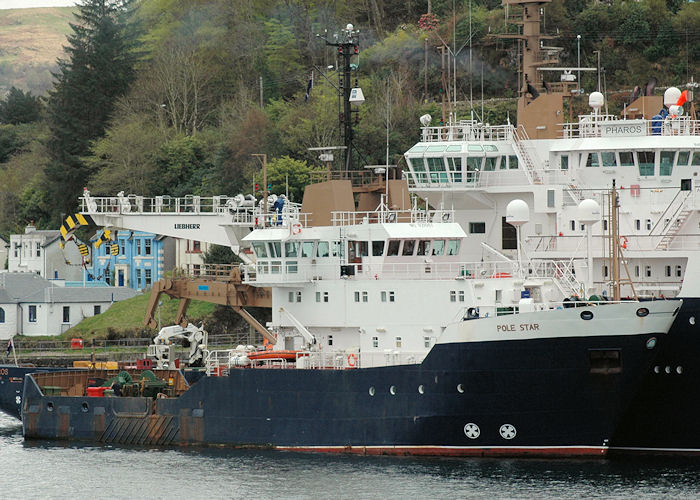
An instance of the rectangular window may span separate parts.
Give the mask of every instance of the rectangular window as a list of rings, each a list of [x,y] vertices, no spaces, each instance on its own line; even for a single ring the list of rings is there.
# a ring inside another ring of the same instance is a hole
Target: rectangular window
[[[372,241],[372,255],[375,256],[382,256],[384,247],[384,241]]]
[[[651,230],[652,228],[652,223],[651,219],[646,219],[646,228],[647,230]]]
[[[587,167],[599,167],[600,163],[599,156],[597,152],[593,152],[595,153],[591,153],[587,154],[586,168]]]
[[[41,255],[41,244],[40,242],[36,242],[35,244],[36,252],[36,257],[40,257]]]
[[[465,294],[463,290],[459,290],[461,291],[458,291],[458,296],[459,302],[464,302],[465,300]]]
[[[424,337],[424,346],[425,348],[429,348],[430,346],[430,337]]]
[[[70,307],[68,306],[63,306],[62,311],[62,322],[65,323],[70,323]]]
[[[609,273],[608,266],[606,265],[604,265],[603,270],[604,277],[606,277],[607,278]]]
[[[672,173],[673,165],[675,160],[676,152],[674,151],[660,151],[660,165],[659,176],[670,176]]]
[[[373,346],[374,348],[378,348],[379,344],[379,338],[375,336],[376,337],[372,337]]]
[[[144,241],[145,255],[150,256],[152,253],[152,241],[151,239],[147,239]]]
[[[572,231],[574,231],[576,226],[576,224],[574,220],[570,220],[570,227]]]
[[[136,268],[136,284],[137,288],[138,288],[142,287],[141,278],[141,269]]]
[[[401,348],[402,346],[402,338],[400,337],[396,337],[396,346],[397,348]]]
[[[299,303],[302,301],[302,292],[300,291],[296,291],[295,298],[296,296],[296,302]]]
[[[681,265],[676,265],[675,267],[676,277],[681,277],[682,275],[682,269]]]
[[[297,242],[285,242],[285,256],[289,258],[290,257],[295,258],[299,256],[300,242],[296,241]]]
[[[665,268],[665,273],[666,277],[671,277],[671,267],[670,265],[666,265]]]
[[[329,335],[328,338],[328,345],[331,346],[333,345],[333,335]]]
[[[325,241],[319,241],[317,247],[317,249],[316,256],[321,258],[324,257],[329,257],[330,253],[330,251],[329,242]]]
[[[616,157],[615,152],[602,152],[601,154],[603,167],[615,167],[617,166],[616,161]]]
[[[469,225],[469,232],[472,234],[485,234],[486,230],[485,229],[485,222],[470,222]]]
[[[692,160],[692,166],[700,166],[700,151],[696,151],[693,153]]]
[[[381,291],[381,302],[395,302],[395,292],[393,291]]]
[[[420,256],[426,256],[430,255],[430,240],[419,240],[418,243],[417,255]]]
[[[416,244],[416,240],[405,240],[403,245],[402,254],[404,256],[412,256],[414,252]]]
[[[142,241],[141,239],[137,239],[136,242],[136,255],[141,255],[142,253]]]
[[[678,152],[677,161],[677,165],[680,166],[687,166],[689,162],[690,156],[690,152],[688,151],[680,151]]]
[[[620,163],[621,166],[633,166],[635,165],[634,160],[633,153],[629,151],[625,151],[627,152],[621,152],[619,153]]]
[[[387,255],[388,256],[398,256],[399,252],[400,242],[401,244],[400,240],[389,240],[388,244]]]
[[[637,231],[641,230],[641,221],[640,219],[636,219],[635,222],[635,227]]]
[[[28,321],[31,322],[37,322],[37,306],[35,305],[29,305],[28,310]]]
[[[93,315],[97,315],[101,314],[101,306],[99,305],[94,305],[93,310]]]
[[[603,221],[603,227],[604,231],[607,231],[608,229],[608,221],[609,220],[605,219]]]
[[[126,255],[125,248],[125,239],[124,241],[123,239],[119,241],[120,255]]]
[[[635,267],[635,277],[640,277],[640,267],[641,266],[637,265]]]
[[[655,151],[639,151],[637,152],[639,175],[642,176],[653,176],[655,168]]]
[[[368,292],[366,291],[362,291],[362,302],[368,303]]]
[[[145,269],[145,286],[150,286],[151,284],[152,277],[151,273],[151,269]]]
[[[309,258],[313,256],[314,254],[314,248],[315,242],[311,241],[304,241],[302,244],[301,254],[302,258]]]
[[[354,301],[356,302],[360,302],[360,293],[359,291],[355,291],[354,294]]]
[[[316,301],[317,303],[321,302],[321,292],[319,292],[317,291],[315,295],[316,295]]]
[[[447,245],[447,251],[446,255],[451,256],[455,256],[459,254],[460,242],[460,240],[448,240]]]
[[[262,242],[252,242],[252,246],[255,253],[256,257],[261,258],[267,258],[267,254],[266,245]]]
[[[462,174],[461,157],[448,157],[447,160],[449,170],[452,177],[452,181],[456,183],[462,183]]]
[[[569,159],[568,155],[562,155],[560,161],[560,166],[561,170],[568,170],[569,166]]]
[[[646,277],[650,277],[652,276],[652,272],[651,267],[652,266],[648,265],[646,266],[645,267],[645,275]]]
[[[508,157],[509,169],[518,169],[518,159],[517,155],[509,155]]]
[[[289,293],[288,291],[288,301],[289,303],[293,303],[294,301],[294,292],[290,291]]]
[[[277,241],[278,242],[270,242],[268,243],[269,247],[270,257],[275,258],[281,258],[282,256],[282,249],[281,242]]]
[[[323,292],[316,292],[316,302],[329,302],[329,295],[327,291]]]
[[[499,157],[487,157],[485,158],[484,167],[484,171],[493,171],[497,170],[497,166]]]
[[[456,302],[456,291],[452,290],[451,292],[450,290],[450,302]]]
[[[434,240],[432,246],[432,255],[435,256],[441,256],[444,254],[445,244],[445,240]]]

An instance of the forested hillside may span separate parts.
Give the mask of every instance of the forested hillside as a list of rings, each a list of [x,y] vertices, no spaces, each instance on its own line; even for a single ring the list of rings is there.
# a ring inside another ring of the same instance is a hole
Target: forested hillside
[[[360,108],[355,138],[360,150],[358,164],[385,163],[387,127],[391,164],[418,139],[418,117],[427,112],[437,119],[443,92],[440,48],[444,41],[461,49],[456,60],[457,91],[460,113],[466,117],[472,107],[480,116],[482,89],[485,100],[483,121],[494,123],[514,116],[516,53],[512,43],[490,36],[517,29],[504,23],[507,14],[499,0],[366,0],[354,2],[331,0],[84,0],[67,32],[65,56],[59,61],[50,91],[41,97],[14,88],[0,103],[0,234],[7,235],[33,220],[39,227],[57,227],[64,215],[73,211],[84,185],[97,195],[113,195],[120,191],[144,195],[229,194],[251,191],[261,167],[256,153],[268,154],[272,191],[281,192],[288,177],[292,196],[298,201],[312,171],[319,168],[318,153],[307,148],[338,144],[337,53],[315,34],[329,38],[351,22],[360,33],[357,79],[367,100]],[[581,65],[595,67],[599,50],[605,85],[613,109],[626,101],[632,88],[656,77],[659,86],[683,85],[697,74],[700,51],[700,5],[676,0],[613,1],[555,0],[545,6],[545,30],[555,36],[550,45],[563,47],[563,65],[577,65],[577,35],[581,35]],[[585,76],[583,88],[594,89],[595,73]],[[312,71],[314,85],[306,97]]]

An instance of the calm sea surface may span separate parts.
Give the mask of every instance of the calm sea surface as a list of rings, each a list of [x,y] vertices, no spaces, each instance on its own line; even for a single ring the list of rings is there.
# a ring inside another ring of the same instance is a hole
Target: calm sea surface
[[[700,497],[700,459],[554,460],[516,459],[449,459],[336,456],[265,451],[205,449],[146,449],[64,445],[56,442],[23,442],[21,424],[11,418],[0,414],[0,498],[143,498],[156,499],[225,498],[268,499],[289,498],[394,499],[529,498],[696,498]]]

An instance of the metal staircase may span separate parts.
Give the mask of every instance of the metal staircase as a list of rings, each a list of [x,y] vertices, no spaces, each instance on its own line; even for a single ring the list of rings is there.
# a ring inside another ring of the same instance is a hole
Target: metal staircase
[[[693,210],[690,206],[689,200],[693,200],[692,191],[681,191],[669,205],[650,232],[652,235],[655,229],[661,225],[662,221],[669,220],[668,224],[662,227],[661,237],[655,249],[662,250],[667,250],[673,240],[678,234]],[[676,209],[670,217],[665,217],[674,207]],[[679,200],[679,203],[673,203]]]
[[[539,167],[538,169],[537,154],[533,149],[532,154],[527,150],[533,148],[528,148],[523,141],[528,141],[529,138],[525,129],[521,124],[518,127],[514,129],[513,139],[517,155],[524,166],[527,177],[531,184],[543,184],[543,173]]]

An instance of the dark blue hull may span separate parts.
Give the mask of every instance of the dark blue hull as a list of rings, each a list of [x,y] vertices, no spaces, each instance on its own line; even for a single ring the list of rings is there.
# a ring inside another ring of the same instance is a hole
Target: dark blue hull
[[[683,304],[673,323],[668,337],[659,350],[657,358],[648,371],[637,395],[623,418],[620,426],[611,443],[616,452],[665,452],[700,453],[700,430],[696,424],[697,418],[700,413],[700,298],[683,298]]]
[[[436,345],[422,364],[350,370],[263,369],[232,369],[229,376],[202,378],[177,398],[155,399],[132,397],[93,398],[43,395],[40,390],[41,377],[28,376],[24,391],[23,422],[25,438],[85,440],[106,443],[176,445],[204,444],[238,446],[255,446],[314,451],[370,453],[460,455],[599,455],[605,452],[613,434],[656,353],[646,345],[651,335],[593,337]],[[618,352],[621,362],[600,365],[600,353]],[[666,339],[664,334],[655,336],[660,346]]]
[[[0,412],[8,414],[16,418],[21,418],[21,408],[22,394],[25,376],[30,373],[60,371],[65,371],[67,368],[55,367],[33,367],[10,365],[0,365]]]

